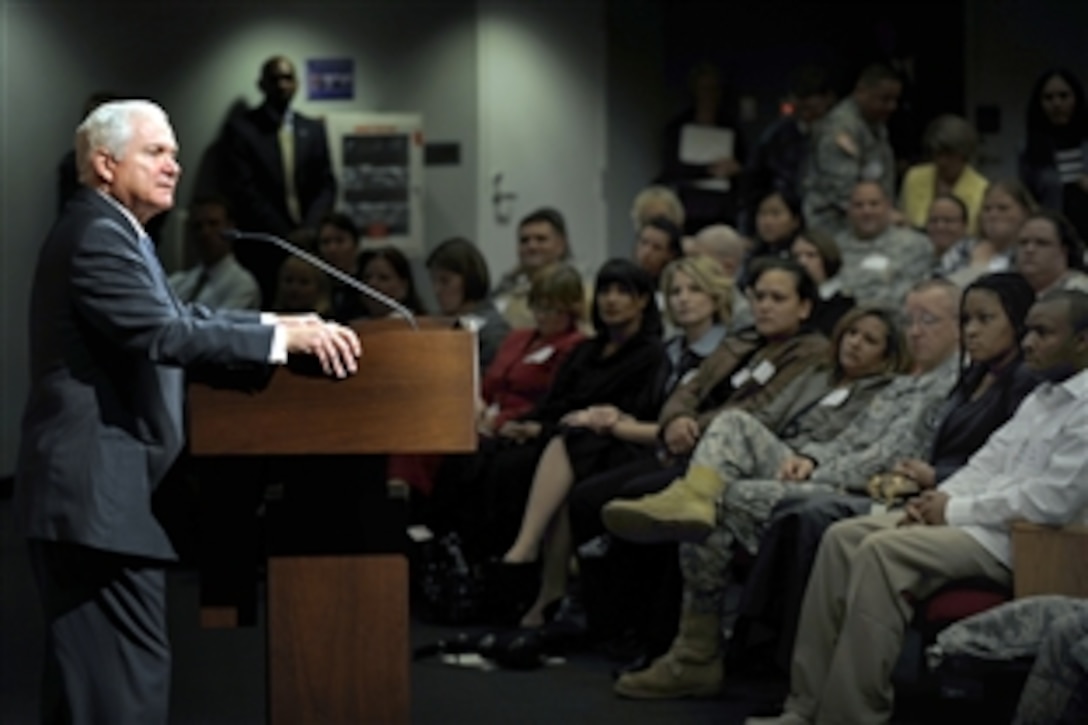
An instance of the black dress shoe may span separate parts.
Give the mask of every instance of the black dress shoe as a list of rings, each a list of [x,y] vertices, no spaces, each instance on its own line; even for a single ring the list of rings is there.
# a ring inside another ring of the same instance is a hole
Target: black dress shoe
[[[524,612],[529,608],[539,592],[540,585],[541,567],[539,562],[515,563],[492,560],[485,567],[485,610],[489,620],[497,624],[512,625],[517,623]]]

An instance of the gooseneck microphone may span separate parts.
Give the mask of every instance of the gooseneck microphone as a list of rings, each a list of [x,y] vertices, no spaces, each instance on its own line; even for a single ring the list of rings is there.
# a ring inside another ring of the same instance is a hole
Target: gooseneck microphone
[[[341,282],[383,304],[395,311],[405,318],[414,330],[418,331],[418,324],[413,313],[401,303],[363,283],[326,262],[318,257],[275,235],[257,232],[246,232],[235,229],[228,229],[221,232],[222,237],[231,241],[250,240],[270,243],[283,249],[292,255],[303,260]]]

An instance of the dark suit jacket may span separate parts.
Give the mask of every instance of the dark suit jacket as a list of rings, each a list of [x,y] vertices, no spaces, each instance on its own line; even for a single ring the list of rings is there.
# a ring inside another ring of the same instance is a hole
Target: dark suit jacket
[[[103,550],[159,558],[174,558],[174,550],[151,510],[151,495],[183,447],[183,365],[267,362],[274,328],[260,324],[258,312],[215,313],[199,305],[184,305],[175,298],[153,253],[140,251],[142,242],[132,224],[112,202],[93,190],[82,188],[64,210],[41,249],[33,282],[30,312],[30,396],[24,413],[16,473],[16,511],[25,534],[30,538],[77,543]]]
[[[315,228],[323,215],[332,210],[335,202],[336,184],[331,167],[325,128],[322,122],[294,113],[292,119],[295,153],[295,187],[302,216],[301,225],[292,221],[287,205],[282,156],[278,138],[279,120],[267,107],[261,106],[230,119],[225,127],[223,145],[225,156],[223,187],[231,202],[234,219],[239,229],[274,234],[285,238],[298,225]],[[274,246],[243,241],[234,248],[237,259],[253,273],[260,285],[265,307],[270,306],[274,298],[278,269],[287,253]]]
[[[291,219],[287,208],[282,156],[278,139],[279,121],[266,107],[262,106],[230,119],[225,129],[226,174],[225,187],[232,201],[234,217],[240,228],[285,236],[297,226]],[[324,123],[293,112],[292,118],[295,152],[295,186],[302,214],[301,226],[316,227],[321,217],[333,208],[335,202],[336,184],[332,171]]]

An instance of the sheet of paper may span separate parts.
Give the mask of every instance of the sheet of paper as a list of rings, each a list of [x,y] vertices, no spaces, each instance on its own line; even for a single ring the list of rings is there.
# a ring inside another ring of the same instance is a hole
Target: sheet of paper
[[[681,128],[679,156],[682,163],[697,165],[708,165],[723,158],[733,158],[735,135],[731,129],[695,124],[686,124]],[[693,185],[710,190],[725,192],[729,190],[730,184],[728,179],[709,178],[696,181]]]

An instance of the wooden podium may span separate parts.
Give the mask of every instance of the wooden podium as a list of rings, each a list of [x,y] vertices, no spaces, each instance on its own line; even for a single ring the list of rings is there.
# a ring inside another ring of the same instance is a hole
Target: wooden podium
[[[334,502],[302,539],[269,545],[267,600],[268,642],[268,713],[272,724],[337,723],[409,723],[408,563],[404,554],[404,519],[385,495],[385,480],[359,480],[363,468],[352,464],[363,454],[465,452],[475,450],[476,342],[473,334],[421,320],[421,331],[412,331],[402,319],[356,323],[365,350],[357,375],[341,381],[295,372],[289,367],[276,369],[265,389],[255,393],[192,384],[189,391],[191,453],[195,456],[287,456],[300,488],[311,490],[320,509],[325,484],[368,491],[360,529]],[[331,476],[322,461],[338,461]],[[218,613],[204,611],[201,618],[211,623]],[[316,480],[305,473],[312,465]]]

